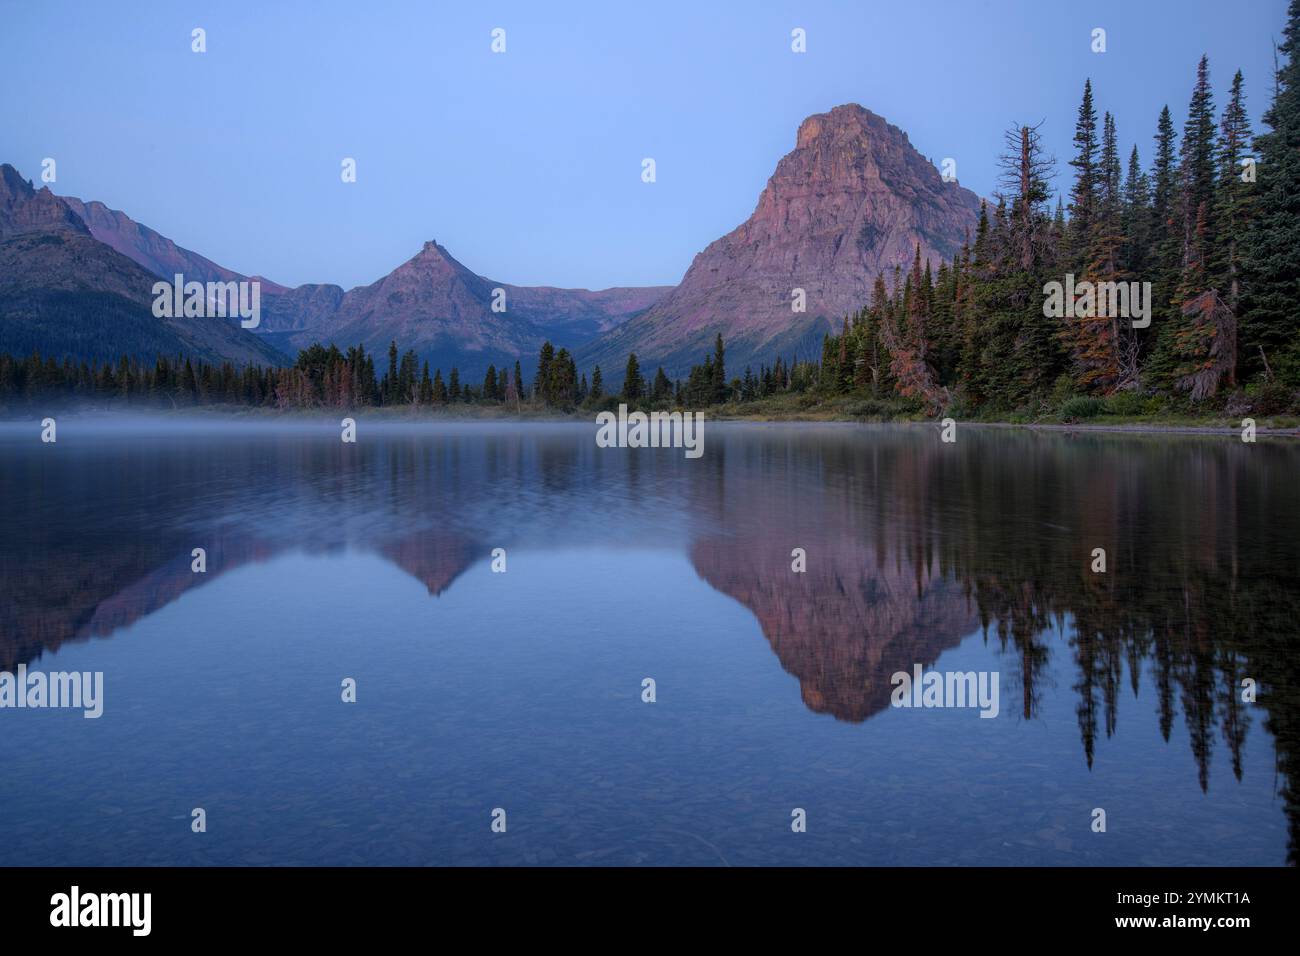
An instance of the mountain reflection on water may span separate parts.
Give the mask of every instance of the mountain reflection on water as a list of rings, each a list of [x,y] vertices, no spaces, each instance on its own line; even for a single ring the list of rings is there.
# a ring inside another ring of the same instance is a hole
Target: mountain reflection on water
[[[71,642],[110,637],[239,568],[268,564],[283,554],[377,556],[420,582],[438,602],[498,546],[511,555],[589,547],[685,553],[699,578],[752,613],[781,667],[795,678],[806,710],[856,725],[889,710],[892,676],[974,639],[997,647],[1002,667],[1002,719],[1036,721],[1045,695],[1070,695],[1077,720],[1078,757],[1092,767],[1099,740],[1123,734],[1122,697],[1152,702],[1165,742],[1178,720],[1184,725],[1202,792],[1209,787],[1214,761],[1228,761],[1236,780],[1255,773],[1272,779],[1287,818],[1289,862],[1296,862],[1300,812],[1295,794],[1300,603],[1300,446],[1274,441],[1251,446],[1225,438],[1043,433],[967,429],[949,446],[929,427],[709,425],[703,458],[687,461],[679,450],[598,449],[586,426],[463,425],[410,429],[362,423],[362,441],[346,446],[328,429],[119,434],[61,425],[57,449],[8,432],[0,436],[0,671],[35,662]],[[1267,734],[1276,764],[1248,767],[1244,755],[1250,734]],[[208,573],[191,572],[191,551],[205,548]],[[1106,549],[1107,574],[1089,570],[1094,548]],[[1244,678],[1258,683],[1258,703],[1241,702]],[[806,573],[790,570],[794,548],[807,552]]]

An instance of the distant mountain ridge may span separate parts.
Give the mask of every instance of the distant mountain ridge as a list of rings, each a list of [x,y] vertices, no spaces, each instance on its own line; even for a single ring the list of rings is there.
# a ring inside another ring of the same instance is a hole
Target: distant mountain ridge
[[[782,356],[816,357],[823,336],[868,301],[875,276],[909,264],[918,244],[926,260],[949,260],[977,225],[980,199],[954,182],[946,182],[898,128],[856,103],[808,117],[800,126],[794,149],[780,160],[749,219],[699,253],[677,287],[620,287],[598,290],[516,286],[473,273],[435,240],[376,282],[348,290],[329,283],[288,287],[261,278],[262,321],[253,334],[198,333],[194,319],[170,329],[137,314],[151,287],[141,273],[170,280],[177,273],[203,282],[252,279],[216,263],[103,204],[36,190],[9,165],[0,166],[0,241],[18,243],[0,251],[0,350],[39,349],[75,358],[106,357],[189,344],[199,357],[280,363],[314,342],[384,351],[391,340],[447,372],[457,366],[465,382],[478,380],[490,364],[505,368],[520,360],[529,376],[543,341],[572,350],[582,372],[600,363],[608,385],[618,384],[629,352],[635,351],[647,372],[661,364],[676,379],[711,351],[715,334],[725,338],[729,373]],[[791,308],[796,290],[803,290],[805,311]],[[76,311],[93,305],[99,311],[87,319]]]
[[[37,190],[12,167],[0,164],[0,241],[27,235],[26,240],[0,251],[0,351],[29,352],[35,349],[58,358],[105,360],[126,353],[150,359],[154,352],[190,354],[207,360],[285,364],[296,351],[318,341],[343,347],[359,343],[379,353],[393,340],[447,371],[458,365],[467,382],[482,375],[490,363],[506,368],[519,358],[528,366],[548,338],[558,347],[575,348],[648,308],[671,287],[625,287],[597,290],[518,286],[485,278],[467,269],[437,242],[427,242],[419,253],[376,282],[347,291],[334,284],[308,284],[290,288],[261,277],[243,275],[186,248],[102,202],[55,196],[47,187]],[[157,277],[169,280],[179,273],[188,280],[228,282],[255,279],[261,283],[261,322],[254,333],[241,331],[231,342],[191,321],[169,331],[139,314]],[[494,300],[504,304],[504,311],[493,310]]]
[[[647,308],[669,291],[670,287],[616,288],[597,291],[548,287],[523,287],[487,279],[470,271],[437,242],[427,242],[418,254],[375,282],[349,290],[326,282],[287,287],[264,278],[241,275],[185,248],[102,203],[64,197],[64,202],[85,222],[93,236],[157,275],[170,279],[176,272],[200,281],[237,281],[256,277],[261,282],[262,320],[257,330],[289,355],[316,342],[346,346],[360,343],[379,353],[393,340],[447,371],[457,365],[467,377],[481,377],[489,364],[510,365],[516,358],[535,356],[546,339],[570,348],[594,338]],[[504,313],[491,309],[495,288],[504,290]]]
[[[245,276],[221,266],[201,255],[184,248],[154,230],[135,221],[123,212],[111,209],[99,201],[84,202],[76,197],[59,197],[86,225],[94,238],[108,245],[158,276],[169,279],[178,273],[198,281],[237,281],[255,277],[261,282],[263,295],[285,293],[290,289],[262,277]]]
[[[669,290],[665,287],[596,290],[522,287],[487,279],[469,270],[436,241],[429,241],[415,256],[372,284],[345,291],[336,286],[312,286],[272,299],[264,324],[265,332],[288,332],[287,343],[298,349],[315,342],[345,344],[364,343],[370,350],[382,350],[393,340],[446,371],[457,366],[466,380],[480,377],[490,364],[508,368],[518,359],[530,367],[544,342],[549,339],[558,347],[576,347],[649,307]],[[500,302],[505,311],[494,311],[494,301]]]

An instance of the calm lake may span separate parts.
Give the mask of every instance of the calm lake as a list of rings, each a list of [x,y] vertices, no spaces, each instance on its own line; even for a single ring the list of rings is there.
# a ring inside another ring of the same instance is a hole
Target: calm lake
[[[78,709],[0,709],[0,864],[701,864],[1285,865],[1300,852],[1300,444],[1286,440],[964,429],[947,445],[934,427],[706,424],[703,457],[690,461],[680,449],[597,449],[594,424],[379,425],[361,417],[357,444],[341,443],[338,427],[257,423],[60,421],[57,444],[42,444],[35,422],[0,429],[0,670],[103,672],[103,716],[86,720]],[[894,673],[930,670],[998,675],[997,716],[968,707],[891,707]],[[192,571],[193,549],[206,550],[206,572]],[[206,832],[192,832],[193,809],[206,811]],[[505,810],[506,833],[493,832],[493,809]],[[356,702],[342,701],[345,678],[356,681]]]

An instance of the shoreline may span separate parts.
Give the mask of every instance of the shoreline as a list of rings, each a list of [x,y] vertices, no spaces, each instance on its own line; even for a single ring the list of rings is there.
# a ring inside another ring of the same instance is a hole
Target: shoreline
[[[74,424],[142,424],[149,421],[164,424],[202,424],[261,427],[281,423],[337,428],[343,417],[378,425],[539,425],[594,424],[599,409],[566,412],[548,409],[519,414],[485,408],[463,415],[415,410],[396,411],[383,408],[353,409],[349,410],[233,408],[217,406],[201,406],[182,409],[54,409],[25,416],[0,416],[0,431],[12,432],[20,428],[38,427],[44,417],[64,418]],[[1181,422],[1032,422],[955,420],[960,429],[1019,429],[1043,432],[1226,436],[1241,436],[1241,424]],[[942,419],[884,419],[845,417],[712,415],[705,409],[705,422],[716,425],[810,425],[913,427],[939,428]],[[1256,425],[1255,435],[1262,437],[1300,439],[1300,425],[1273,425],[1268,417]]]

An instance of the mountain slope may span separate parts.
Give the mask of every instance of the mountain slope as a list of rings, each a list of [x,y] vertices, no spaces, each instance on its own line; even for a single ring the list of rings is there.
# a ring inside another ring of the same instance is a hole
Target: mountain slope
[[[186,280],[209,281],[238,281],[250,278],[224,267],[199,254],[179,246],[171,240],[120,211],[111,209],[99,201],[84,202],[76,197],[59,197],[84,222],[93,237],[126,256],[152,273],[170,281],[177,272],[184,275]],[[260,277],[262,296],[286,293],[288,288]]]
[[[190,318],[160,319],[152,316],[153,286],[159,278],[111,247],[95,239],[82,219],[47,187],[37,191],[10,166],[0,164],[0,351],[27,355],[34,351],[58,359],[110,361],[128,353],[149,361],[159,354],[184,354],[211,362],[277,364],[284,359],[269,343],[241,329],[234,320]]]
[[[363,343],[369,350],[382,352],[392,340],[445,371],[457,366],[466,382],[480,379],[490,363],[504,368],[519,360],[529,369],[544,341],[551,340],[556,346],[574,348],[649,307],[669,290],[663,287],[606,289],[598,291],[517,286],[492,280],[472,272],[435,241],[429,241],[417,255],[374,283],[344,292],[336,286],[304,286],[272,299],[264,317],[263,331],[283,335],[289,345],[298,349],[318,341],[342,346]],[[493,311],[497,288],[503,290],[505,311]]]
[[[530,365],[545,339],[570,349],[614,328],[662,298],[671,287],[615,288],[597,291],[517,286],[484,278],[466,268],[435,242],[430,242],[416,256],[376,282],[347,291],[334,284],[308,284],[291,288],[261,278],[262,321],[256,334],[288,355],[317,341],[345,346],[360,343],[381,353],[393,339],[446,371],[457,365],[468,380],[480,378],[489,364],[510,365],[517,358]],[[177,273],[201,281],[238,281],[248,277],[220,265],[99,202],[61,196],[63,202],[87,225],[91,235],[161,278],[170,279]],[[492,312],[493,289],[504,289],[506,312]]]
[[[517,359],[531,366],[544,340],[572,350],[645,310],[670,291],[669,287],[586,289],[517,286],[476,275],[450,256],[446,249],[431,241],[416,256],[376,282],[347,291],[334,284],[308,284],[291,289],[260,277],[262,319],[250,342],[231,348],[218,340],[204,341],[205,356],[280,363],[300,349],[318,341],[345,346],[360,343],[380,353],[394,340],[447,371],[457,365],[466,381],[480,379],[489,364],[508,367]],[[164,329],[150,326],[123,297],[138,299],[139,274],[132,269],[112,277],[114,260],[80,241],[22,243],[1,256],[6,271],[0,274],[0,299],[12,319],[0,342],[80,357],[109,358],[123,351],[144,355],[175,342]],[[34,190],[10,165],[0,166],[0,238],[56,228],[78,233],[104,245],[152,275],[169,280],[178,272],[188,280],[228,282],[249,278],[186,248],[106,204]],[[31,267],[30,274],[51,280],[46,287],[25,279],[28,256],[50,258]],[[495,288],[504,290],[506,312],[492,311]],[[72,282],[60,269],[89,269],[84,281]]]
[[[925,259],[948,259],[976,229],[980,198],[955,183],[945,183],[935,167],[914,149],[903,132],[861,106],[850,104],[807,118],[799,128],[795,149],[780,160],[750,219],[697,255],[679,286],[641,316],[608,333],[578,353],[582,366],[599,363],[611,378],[620,375],[629,352],[636,351],[642,367],[651,370],[661,363],[673,377],[680,376],[711,351],[713,338],[720,331],[726,340],[729,374],[739,373],[746,364],[770,363],[778,354],[818,357],[823,333],[839,325],[841,318],[868,303],[876,274],[910,264],[917,242]],[[792,311],[792,294],[797,287],[806,292],[806,312]]]

